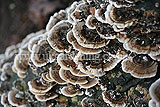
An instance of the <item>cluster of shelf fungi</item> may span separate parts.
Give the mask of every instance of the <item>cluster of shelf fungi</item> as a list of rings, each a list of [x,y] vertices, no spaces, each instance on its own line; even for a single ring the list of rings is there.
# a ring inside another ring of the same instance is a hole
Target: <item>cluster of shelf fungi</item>
[[[0,72],[1,70],[0,84],[1,105],[8,107],[16,106],[21,107],[36,107],[40,106],[53,107],[57,106],[70,107],[78,106],[89,107],[156,107],[160,107],[160,81],[159,77],[160,71],[159,65],[160,57],[160,9],[158,0],[83,0],[78,2],[74,2],[71,6],[54,14],[50,19],[45,29],[28,35],[24,38],[22,42],[16,45],[9,46],[6,50],[5,53],[0,55]]]

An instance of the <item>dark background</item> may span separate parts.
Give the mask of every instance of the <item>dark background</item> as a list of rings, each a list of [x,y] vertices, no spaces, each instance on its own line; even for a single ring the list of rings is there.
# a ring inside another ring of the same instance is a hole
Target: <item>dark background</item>
[[[70,6],[73,1],[76,1],[74,0],[0,0],[0,53],[4,53],[6,47],[10,45],[16,44],[22,40],[26,35],[32,32],[35,32],[41,29],[45,29],[45,27],[48,21],[50,16],[62,9],[64,9],[69,6]]]

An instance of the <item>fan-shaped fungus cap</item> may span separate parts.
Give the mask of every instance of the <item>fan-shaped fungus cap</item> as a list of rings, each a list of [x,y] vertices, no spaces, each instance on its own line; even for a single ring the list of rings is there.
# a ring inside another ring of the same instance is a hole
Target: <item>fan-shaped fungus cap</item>
[[[79,77],[72,74],[69,70],[65,70],[61,68],[59,71],[59,74],[61,78],[62,79],[67,82],[75,85],[76,84],[84,84],[88,82],[86,79],[86,77]]]
[[[20,55],[16,55],[14,60],[14,64],[13,65],[16,70],[17,71],[22,72],[26,72],[26,70],[28,66],[26,62],[25,58],[21,58],[21,56]],[[24,62],[24,66],[23,64]],[[23,63],[22,64],[22,62],[23,62]]]
[[[47,101],[53,99],[54,99],[59,96],[51,89],[51,90],[47,92],[43,95],[35,95],[35,98],[39,101]]]
[[[48,40],[43,39],[41,40],[39,40],[37,46],[36,43],[33,47],[33,50],[31,54],[31,60],[36,67],[41,67],[45,65],[50,62],[49,55],[50,57],[50,51],[52,50],[50,46],[47,41]]]
[[[61,67],[57,64],[55,66],[51,67],[50,66],[49,73],[49,74],[52,80],[57,83],[60,84],[66,84],[66,80],[65,82],[60,76],[59,71]]]
[[[71,73],[76,76],[86,76],[88,75],[84,73],[77,69],[77,66],[75,62],[74,61],[74,56],[78,53],[74,51],[70,54],[64,54],[62,53],[58,55],[57,60],[58,64],[60,65],[62,69],[66,70],[70,70]]]
[[[127,73],[129,73],[133,76],[137,78],[149,78],[155,76],[157,71],[158,64],[147,55],[140,54],[138,55],[137,55],[133,57],[129,57],[123,60],[121,64],[122,64],[122,70]]]
[[[9,103],[13,106],[21,106],[26,107],[28,102],[27,101],[27,100],[16,96],[18,96],[17,93],[18,95],[18,90],[14,89],[12,90],[8,93],[8,99]]]
[[[95,49],[103,47],[109,43],[109,40],[104,39],[100,37],[100,36],[95,29],[89,29],[85,24],[85,22],[81,21],[83,22],[77,22],[76,25],[75,24],[72,30],[74,35],[74,36],[79,44],[84,47],[91,48],[97,48]]]
[[[149,89],[149,93],[153,101],[156,103],[156,107],[159,107],[160,105],[160,79],[157,80],[153,83],[152,84]]]
[[[47,39],[49,43],[52,48],[59,52],[64,52],[62,51],[69,52],[71,50],[71,46],[66,39],[66,37],[67,33],[71,30],[72,26],[69,22],[63,20],[63,21],[58,22],[49,32],[49,35]]]
[[[96,24],[94,23],[98,22],[98,21],[95,16],[91,15],[90,14],[87,18],[85,25],[90,29],[96,29]]]
[[[1,81],[4,81],[8,79],[7,74],[6,72],[2,72],[0,76]]]
[[[81,72],[78,68],[76,69],[70,70],[70,71],[73,75],[81,77],[86,76],[88,76],[88,74]]]
[[[87,18],[86,22],[86,26],[91,29],[96,29],[98,33],[102,38],[107,39],[115,39],[115,38],[117,34],[114,30],[111,25],[107,23],[103,23],[97,20],[95,16],[91,15],[90,14]]]
[[[85,3],[87,3],[87,0],[81,0]]]
[[[11,106],[8,101],[8,93],[3,93],[1,96],[1,104],[5,107],[11,107]]]
[[[75,56],[74,61],[78,66],[77,68],[81,70],[80,71],[86,74],[91,75],[92,75],[92,72],[88,70],[85,66],[85,64],[83,67],[83,63],[85,59],[82,58],[84,54],[83,54],[80,52]]]
[[[49,72],[45,73],[41,73],[43,74],[41,75],[42,79],[48,82],[53,82],[54,80],[50,77]]]
[[[58,64],[60,65],[62,69],[66,70],[70,70],[71,73],[76,76],[81,76],[79,77],[83,76],[87,76],[88,75],[84,73],[77,69],[77,66],[75,62],[73,61],[74,59],[73,60],[74,56],[78,53],[75,51],[71,52],[73,53],[68,54],[64,54],[62,53],[58,55],[57,60]]]
[[[104,102],[108,103],[113,107],[124,107],[125,105],[125,103],[126,97],[122,96],[120,93],[113,91],[106,91],[102,93],[103,98]]]
[[[59,12],[54,14],[54,15],[50,17],[49,21],[46,27],[46,31],[47,31],[51,30],[54,25],[57,25],[55,24],[62,20],[66,20],[67,18],[67,14],[65,10],[60,10]]]
[[[27,74],[27,72],[25,72],[17,71],[17,74],[19,78],[26,78]]]
[[[68,97],[73,97],[77,95],[83,95],[83,91],[82,91],[77,87],[73,85],[68,85],[66,86],[61,89],[61,93],[64,95]]]
[[[30,53],[26,48],[22,49],[20,47],[19,53],[15,56],[14,61],[13,67],[12,67],[14,71],[18,73],[19,71],[19,74],[25,74],[27,69],[29,65]]]
[[[94,54],[102,52],[101,51],[101,49],[96,49],[84,47],[79,44],[74,36],[72,31],[70,31],[69,33],[68,31],[67,37],[68,43],[69,41],[70,45],[71,43],[74,49],[79,51],[85,54]]]
[[[8,63],[10,62],[6,63],[5,63],[2,68],[1,70],[2,72],[0,77],[1,81],[5,81],[6,80],[11,76],[12,64],[13,63]]]
[[[47,33],[43,34],[40,34],[30,39],[30,41],[28,43],[28,49],[30,52],[34,51],[33,48],[34,44],[37,44],[39,40],[44,39],[47,37]]]
[[[96,19],[101,22],[104,23],[105,23],[106,18],[104,12],[105,14],[106,8],[106,6],[99,9],[96,9],[95,14]]]
[[[124,30],[124,28],[132,25],[134,20],[135,20],[137,15],[138,15],[138,11],[133,7],[128,8],[122,7],[124,8],[116,8],[112,5],[110,3],[107,7],[107,11],[105,13],[106,20],[105,22],[110,24],[115,26],[113,26],[113,27],[116,32],[118,32]],[[124,16],[120,16],[123,14],[125,14]]]
[[[31,92],[34,92],[38,94],[39,92],[39,94],[43,94],[49,91],[49,90],[54,86],[50,84],[48,85],[41,84],[43,83],[39,80],[37,79],[35,79],[28,82],[29,89]],[[33,93],[33,94],[34,94],[35,93]]]
[[[84,84],[79,84],[81,88],[83,88],[87,89],[93,87],[98,83],[98,79],[96,78],[87,78],[87,80],[88,82]]]
[[[68,54],[60,53],[57,58],[57,61],[58,63],[61,67],[62,68],[66,70],[71,70],[76,68],[76,65],[74,61],[73,62],[73,57],[75,57]],[[71,54],[72,54],[72,53],[71,52]]]
[[[149,54],[153,56],[159,55],[160,53],[160,49],[159,45],[160,45],[159,41],[160,39],[159,32],[150,32],[152,33],[142,34],[137,34],[137,36],[132,38],[130,38],[130,39],[127,43],[123,43],[125,44],[123,45],[125,49],[129,50],[133,52],[135,52],[139,54]]]
[[[75,23],[73,18],[72,15],[75,10],[78,4],[79,6],[79,4],[83,2],[81,1],[77,2],[76,0],[75,2],[73,2],[71,6],[67,9],[68,16],[68,20],[69,22],[74,24]]]
[[[91,11],[88,11],[92,8],[88,5],[90,4],[85,3],[82,3],[78,4],[76,8],[72,14],[71,15],[71,16],[75,23],[76,22],[83,20],[81,19],[86,19],[88,15],[93,14],[95,13],[93,11],[91,14]]]
[[[2,67],[1,71],[3,72],[7,72],[5,71],[10,70],[13,63],[11,62],[6,62]]]
[[[75,58],[74,59],[74,60],[78,66],[78,67],[80,70],[80,71],[89,75],[99,76],[103,76],[105,73],[105,71],[108,71],[114,68],[121,60],[120,58],[115,58],[110,55],[106,53],[92,54],[83,54],[79,52]]]

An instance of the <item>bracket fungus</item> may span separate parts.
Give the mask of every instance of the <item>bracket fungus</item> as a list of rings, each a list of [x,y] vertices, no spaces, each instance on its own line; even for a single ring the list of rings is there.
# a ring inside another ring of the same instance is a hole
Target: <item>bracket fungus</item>
[[[78,95],[83,95],[83,91],[82,91],[77,87],[72,85],[68,85],[66,86],[61,89],[61,93],[66,96],[71,97]]]
[[[46,26],[46,31],[47,31],[51,30],[54,25],[57,25],[55,24],[62,20],[67,20],[67,14],[65,10],[62,10],[60,11],[59,12],[54,14],[54,15],[50,17],[48,24]]]
[[[59,96],[51,89],[51,90],[47,92],[42,95],[37,95],[39,94],[35,95],[35,98],[39,101],[47,101],[53,99],[54,99]]]
[[[53,54],[57,54],[55,53],[57,52],[52,49],[47,41],[48,40],[43,39],[41,41],[40,39],[36,45],[35,43],[32,49],[31,56],[31,60],[36,67],[41,67],[45,65],[50,62],[52,62],[56,59],[51,55]]]
[[[90,106],[98,107],[102,106],[107,107],[160,107],[160,90],[159,86],[160,80],[159,74],[160,74],[159,66],[160,56],[160,23],[159,0],[80,0],[74,2],[67,8],[56,13],[51,16],[45,29],[34,33],[28,34],[22,41],[16,45],[9,46],[6,50],[4,54],[0,54],[0,88],[1,104],[6,107],[17,106],[23,107],[34,106],[34,107],[41,106],[53,107],[54,106],[73,106],[80,107],[81,105],[84,107],[92,107]],[[17,80],[24,82],[16,83]]]
[[[49,90],[54,86],[50,84],[49,86],[47,85],[43,85],[41,81],[37,79],[33,79],[35,80],[32,80],[28,82],[29,90],[34,94],[35,93],[39,95],[43,94],[49,91]]]
[[[103,53],[95,54],[83,54],[79,52],[75,58],[76,59],[74,59],[77,64],[79,69],[84,73],[89,74],[87,75],[103,76],[105,73],[105,71],[108,71],[114,68],[121,60],[122,59],[112,57],[112,56],[106,53],[106,54],[102,52]]]
[[[48,39],[47,37],[48,42],[52,48],[59,52],[64,52],[62,51],[69,52],[71,48],[71,46],[66,39],[66,36],[69,31],[70,31],[72,26],[69,22],[63,20],[59,22],[49,31]]]
[[[8,101],[8,93],[3,93],[1,96],[1,104],[5,107],[11,107],[10,103]]]
[[[60,69],[59,73],[61,78],[62,79],[68,83],[75,84],[84,84],[88,82],[86,79],[86,77],[81,77],[75,76],[68,70]]]
[[[55,82],[59,84],[66,84],[66,80],[65,82],[60,76],[60,72],[59,72],[61,68],[60,67],[57,63],[55,66],[50,68],[49,71],[50,78]]]
[[[137,55],[133,57],[129,57],[123,60],[122,63],[122,70],[127,73],[131,73],[131,75],[137,78],[145,78],[154,77],[156,75],[157,71],[158,64],[148,56],[146,55],[138,54],[140,55]]]
[[[123,96],[119,93],[114,91],[110,91],[106,92],[106,91],[102,93],[103,99],[106,103],[108,103],[113,107],[125,107],[125,101],[126,97]]]
[[[26,77],[27,69],[29,65],[30,52],[28,50],[27,47],[23,48],[21,49],[20,47],[19,52],[15,57],[14,60],[13,68],[16,73],[17,71],[17,75],[21,78],[25,78]]]
[[[103,47],[108,44],[109,40],[104,39],[100,37],[100,36],[96,31],[96,30],[89,29],[85,24],[84,22],[77,22],[75,26],[74,25],[72,30],[74,35],[74,36],[79,44],[84,47],[93,48],[97,48],[95,49]]]
[[[95,54],[101,52],[101,50],[100,49],[96,49],[84,47],[79,44],[74,36],[72,31],[70,31],[69,33],[68,31],[67,37],[68,43],[69,41],[70,45],[71,43],[74,49],[79,51],[85,54],[92,54],[90,53]]]
[[[28,102],[26,102],[28,101],[24,99],[23,96],[19,95],[16,94],[18,94],[18,90],[14,89],[15,90],[11,90],[8,94],[8,99],[9,103],[13,106],[23,107],[27,107]]]
[[[133,52],[135,52],[139,54],[147,54],[155,56],[160,54],[159,43],[159,33],[157,32],[150,32],[152,33],[144,34],[137,34],[137,36],[129,39],[129,41],[127,43],[123,44],[125,49],[129,50]]]
[[[5,80],[10,79],[11,75],[12,77],[12,71],[11,73],[12,67],[12,63],[5,63],[2,68],[2,72],[0,76],[1,81],[7,81]]]

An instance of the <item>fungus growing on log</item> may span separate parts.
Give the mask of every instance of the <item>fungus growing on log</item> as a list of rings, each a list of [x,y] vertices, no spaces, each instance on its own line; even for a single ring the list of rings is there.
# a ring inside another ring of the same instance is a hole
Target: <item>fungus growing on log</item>
[[[28,35],[22,41],[16,45],[9,46],[6,50],[4,54],[0,54],[0,88],[1,104],[8,107],[13,106],[42,106],[46,107],[57,106],[73,106],[80,107],[81,105],[84,107],[99,107],[103,105],[106,107],[160,107],[160,78],[159,76],[160,72],[159,68],[160,60],[160,23],[159,0],[80,0],[73,3],[67,8],[56,13],[51,16],[45,29]],[[22,82],[13,82],[18,80]]]

